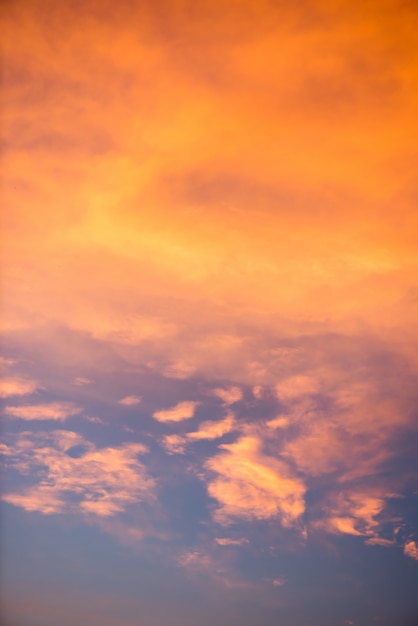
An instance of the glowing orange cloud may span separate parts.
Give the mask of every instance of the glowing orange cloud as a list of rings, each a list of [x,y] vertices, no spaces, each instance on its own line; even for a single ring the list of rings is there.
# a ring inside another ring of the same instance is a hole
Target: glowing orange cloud
[[[260,441],[253,437],[243,437],[233,444],[224,444],[220,446],[222,452],[206,461],[206,467],[218,476],[208,481],[208,494],[218,501],[219,505],[214,514],[215,520],[226,525],[235,519],[266,519],[278,516],[286,527],[294,524],[304,511],[304,498],[305,488],[303,483],[299,478],[292,476],[290,469],[282,462],[262,454],[260,450]]]
[[[186,402],[181,402],[169,409],[158,411],[153,414],[153,416],[157,421],[164,422],[177,422],[189,419],[194,416],[195,409],[198,404],[197,402],[185,401]]]
[[[404,549],[404,553],[408,556],[416,560],[418,560],[418,548],[417,543],[413,541],[410,541],[405,544]]]

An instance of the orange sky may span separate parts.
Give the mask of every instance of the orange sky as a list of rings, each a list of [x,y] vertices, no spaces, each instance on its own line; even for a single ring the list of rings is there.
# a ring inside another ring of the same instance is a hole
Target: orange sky
[[[226,7],[216,2],[169,2],[136,7],[92,4],[84,11],[54,3],[16,2],[5,13],[6,100],[3,111],[6,140],[4,199],[7,205],[5,254],[6,324],[11,326],[55,321],[98,335],[132,331],[133,317],[146,318],[143,334],[171,336],[179,324],[194,324],[196,312],[207,333],[226,317],[234,323],[272,325],[305,322],[349,329],[364,322],[377,329],[411,324],[416,317],[416,219],[414,181],[416,157],[417,62],[413,4],[394,2],[354,4],[350,2],[304,3],[296,10],[265,2],[244,2]]]

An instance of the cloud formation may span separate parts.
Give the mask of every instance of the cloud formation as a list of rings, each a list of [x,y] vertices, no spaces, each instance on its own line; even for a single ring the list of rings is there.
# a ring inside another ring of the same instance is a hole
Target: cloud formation
[[[255,437],[246,436],[240,438],[236,443],[220,445],[221,452],[205,462],[206,468],[215,474],[215,478],[208,479],[208,494],[217,501],[218,505],[214,512],[214,518],[219,524],[227,525],[235,520],[259,520],[277,517],[284,526],[293,526],[305,510],[304,496],[305,487],[301,479],[293,475],[289,467],[281,461],[263,454],[261,450],[261,441]]]
[[[410,541],[405,544],[404,548],[404,552],[405,554],[413,559],[418,561],[418,547],[417,543],[413,541]]]
[[[6,458],[6,465],[25,475],[31,474],[34,485],[3,494],[3,500],[29,511],[38,511],[44,514],[63,513],[78,513],[103,517],[112,516],[123,511],[132,504],[153,499],[155,482],[148,476],[144,466],[138,459],[138,455],[146,453],[147,449],[141,444],[131,443],[113,447],[99,448],[77,433],[70,431],[52,431],[47,433],[37,433],[25,432],[17,435],[9,445],[4,445],[2,451]]]
[[[29,421],[34,420],[53,420],[64,421],[69,417],[80,413],[82,409],[71,402],[52,402],[48,403],[34,405],[16,406],[7,406],[4,410],[6,415]]]
[[[33,393],[40,387],[37,381],[17,376],[10,376],[0,379],[0,397],[4,398],[16,396],[28,395]]]
[[[224,435],[232,431],[236,425],[234,416],[231,412],[224,419],[216,421],[212,420],[201,422],[197,431],[189,432],[183,435],[174,434],[166,435],[162,438],[162,445],[169,454],[185,454],[186,450],[187,444],[194,441],[205,440],[212,440],[220,438]]]
[[[225,405],[230,405],[240,401],[243,397],[242,390],[236,386],[232,386],[227,388],[216,388],[213,390],[213,394],[222,400]]]
[[[133,406],[138,404],[141,402],[141,398],[138,396],[134,395],[130,395],[123,398],[118,401],[120,405],[121,404],[127,406]]]
[[[178,422],[190,419],[194,416],[195,410],[199,402],[185,401],[179,403],[171,408],[154,412],[153,416],[157,421],[162,422]]]

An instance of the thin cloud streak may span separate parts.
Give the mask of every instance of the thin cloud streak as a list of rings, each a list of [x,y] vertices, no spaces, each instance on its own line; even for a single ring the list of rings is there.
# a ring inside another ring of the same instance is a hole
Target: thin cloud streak
[[[130,395],[123,398],[118,401],[118,403],[127,406],[134,406],[140,403],[142,399],[138,396],[134,395]]]
[[[13,417],[29,421],[34,420],[54,420],[63,421],[72,416],[79,414],[83,410],[71,402],[51,402],[47,403],[34,405],[16,406],[6,406],[4,410],[7,416]]]

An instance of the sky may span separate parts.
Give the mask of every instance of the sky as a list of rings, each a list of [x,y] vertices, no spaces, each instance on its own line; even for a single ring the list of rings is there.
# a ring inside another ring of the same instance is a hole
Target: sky
[[[6,0],[1,6],[3,72],[1,193],[3,206],[1,267],[2,381],[1,585],[4,626],[381,626],[418,625],[418,213],[417,209],[418,5],[412,0],[65,0]]]

